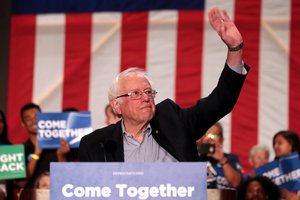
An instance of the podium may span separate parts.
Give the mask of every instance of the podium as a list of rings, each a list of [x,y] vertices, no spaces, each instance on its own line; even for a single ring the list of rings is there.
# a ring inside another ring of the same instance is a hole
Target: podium
[[[78,198],[85,199],[93,198],[120,199],[173,199],[210,200],[236,200],[236,195],[235,190],[206,189],[206,181],[207,177],[206,172],[207,167],[205,163],[198,162],[174,163],[91,163],[54,163],[50,164],[50,177],[51,181],[50,188],[50,196],[62,200],[74,199]],[[179,179],[176,174],[181,174]]]

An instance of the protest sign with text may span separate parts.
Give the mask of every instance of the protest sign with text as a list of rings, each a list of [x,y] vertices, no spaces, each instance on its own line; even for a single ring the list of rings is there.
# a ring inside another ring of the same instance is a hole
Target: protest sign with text
[[[63,138],[68,141],[71,148],[78,148],[80,140],[83,136],[91,132],[92,132],[91,121],[91,116],[90,112],[65,112],[61,113],[37,113],[37,120],[38,142],[38,147],[41,149],[55,149],[60,147],[60,139]]]
[[[266,176],[273,180],[276,184],[282,188],[286,188],[290,191],[295,191],[300,190],[300,160],[299,156],[297,152],[294,152],[284,157],[279,158],[271,162],[256,169],[255,172],[256,175],[261,175]]]
[[[14,179],[17,178],[24,178],[26,175],[26,170],[24,154],[24,146],[22,145],[0,145],[0,180]]]

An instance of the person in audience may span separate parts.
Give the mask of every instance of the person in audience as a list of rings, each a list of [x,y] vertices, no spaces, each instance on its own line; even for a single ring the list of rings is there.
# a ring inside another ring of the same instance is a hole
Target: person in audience
[[[1,109],[0,112],[0,145],[5,145],[9,144],[9,142],[7,136],[7,125],[4,113]],[[2,182],[0,179],[0,200],[4,199],[6,197],[7,193],[6,187],[6,183],[3,179]]]
[[[6,145],[10,144],[7,133],[7,125],[6,118],[3,111],[1,109],[0,112],[0,145]]]
[[[208,129],[204,136],[197,141],[198,148],[200,157],[200,161],[207,161],[207,170],[208,174],[207,179],[207,188],[223,188],[232,189],[238,187],[242,180],[242,176],[243,172],[239,158],[235,154],[229,153],[224,153],[223,148],[224,137],[223,136],[223,129],[222,125],[218,122]],[[203,155],[201,154],[202,150],[200,149],[207,144],[213,144],[215,148],[213,153],[208,152]]]
[[[246,177],[246,178],[250,176],[255,176],[255,169],[268,163],[269,161],[269,154],[270,156],[269,148],[265,145],[263,145],[257,144],[250,149],[249,154],[249,161],[248,159],[250,166],[251,170],[249,174]]]
[[[281,198],[281,193],[279,188],[272,180],[267,177],[263,176],[253,176],[255,177],[251,177],[244,182],[240,187],[238,191],[238,200],[280,200]]]
[[[35,181],[39,175],[46,171],[50,171],[50,162],[58,162],[58,153],[62,151],[63,146],[58,149],[45,149],[43,150],[38,147],[37,134],[37,127],[36,114],[42,110],[38,105],[31,102],[26,104],[21,108],[20,113],[21,117],[22,125],[26,130],[29,134],[29,138],[24,145],[26,162],[27,174],[27,182],[24,188],[33,188]]]
[[[275,159],[286,156],[291,153],[293,152],[297,152],[299,156],[300,154],[300,146],[299,137],[297,133],[289,130],[284,130],[276,133],[273,137],[273,147],[275,154]]]
[[[61,162],[78,162],[79,160],[78,152],[78,148],[70,148],[69,142],[66,139],[62,138],[60,140],[61,149],[60,147],[57,151],[58,161]],[[79,112],[79,110],[77,108],[73,107],[68,107],[64,109],[63,108],[63,112]]]
[[[36,180],[34,186],[35,189],[50,189],[50,173],[47,171],[46,171],[41,174],[39,176]]]
[[[145,71],[137,68],[130,68],[117,75],[112,84],[109,91],[109,101],[114,110],[117,114],[122,115],[122,119],[116,123],[95,131],[85,136],[81,139],[79,151],[80,161],[85,162],[103,162],[107,161],[122,162],[173,162],[198,161],[196,142],[206,131],[210,127],[233,109],[243,85],[249,67],[242,60],[242,54],[243,40],[241,35],[234,23],[230,19],[225,10],[222,15],[217,7],[210,9],[208,15],[210,23],[222,40],[228,47],[226,63],[218,83],[212,93],[205,98],[198,100],[194,106],[187,108],[182,108],[169,98],[156,105],[154,99],[157,93],[152,86],[152,84]]]
[[[34,187],[32,189],[26,190],[21,190],[19,194],[18,200],[29,200],[33,199],[38,200],[49,200],[50,198],[50,173],[47,171],[45,171],[38,176],[34,183]],[[57,199],[52,197],[51,199]]]
[[[0,181],[0,200],[5,200],[6,196],[6,188],[4,183],[3,185]]]
[[[3,111],[0,108],[0,145],[9,145],[11,144],[8,138],[8,128],[5,115]],[[13,196],[13,191],[12,186],[13,188],[12,182],[13,184],[12,180],[0,180],[0,200],[3,199],[11,199]]]
[[[67,162],[75,160],[78,158],[78,150],[74,149],[71,149],[69,144],[67,140],[63,138],[61,138],[60,141],[60,145],[61,147],[56,151],[57,157],[58,162]]]
[[[289,130],[283,130],[278,132],[273,136],[273,147],[275,154],[275,159],[278,159],[286,156],[296,151],[300,160],[300,143],[298,134],[296,132]],[[300,190],[298,191],[289,191],[285,189],[282,190],[283,197],[284,199],[289,200],[293,200],[295,199],[300,200]]]
[[[106,125],[114,124],[118,122],[119,120],[120,122],[121,116],[115,113],[110,105],[111,104],[107,104],[105,108],[105,114],[106,118],[105,121]]]

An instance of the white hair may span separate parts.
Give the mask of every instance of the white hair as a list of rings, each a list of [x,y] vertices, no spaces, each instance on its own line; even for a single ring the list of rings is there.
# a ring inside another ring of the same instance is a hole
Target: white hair
[[[125,70],[120,73],[114,78],[112,83],[109,89],[108,94],[108,99],[111,100],[115,98],[116,98],[116,96],[120,94],[118,94],[119,88],[119,81],[120,79],[129,75],[130,75],[134,74],[142,77],[144,77],[150,84],[152,88],[152,82],[149,78],[146,72],[143,70],[137,67],[132,67]]]
[[[267,158],[269,158],[269,153],[270,155],[269,148],[265,145],[258,144],[254,146],[250,149],[249,153],[249,157],[252,158],[255,152],[259,151],[263,151],[267,154]]]

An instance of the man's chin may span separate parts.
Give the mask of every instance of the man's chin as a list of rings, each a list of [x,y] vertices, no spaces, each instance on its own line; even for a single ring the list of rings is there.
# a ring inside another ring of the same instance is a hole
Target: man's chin
[[[149,114],[151,113],[147,114],[146,114],[141,117],[142,121],[146,121],[146,122],[150,121],[153,117],[153,114]]]

